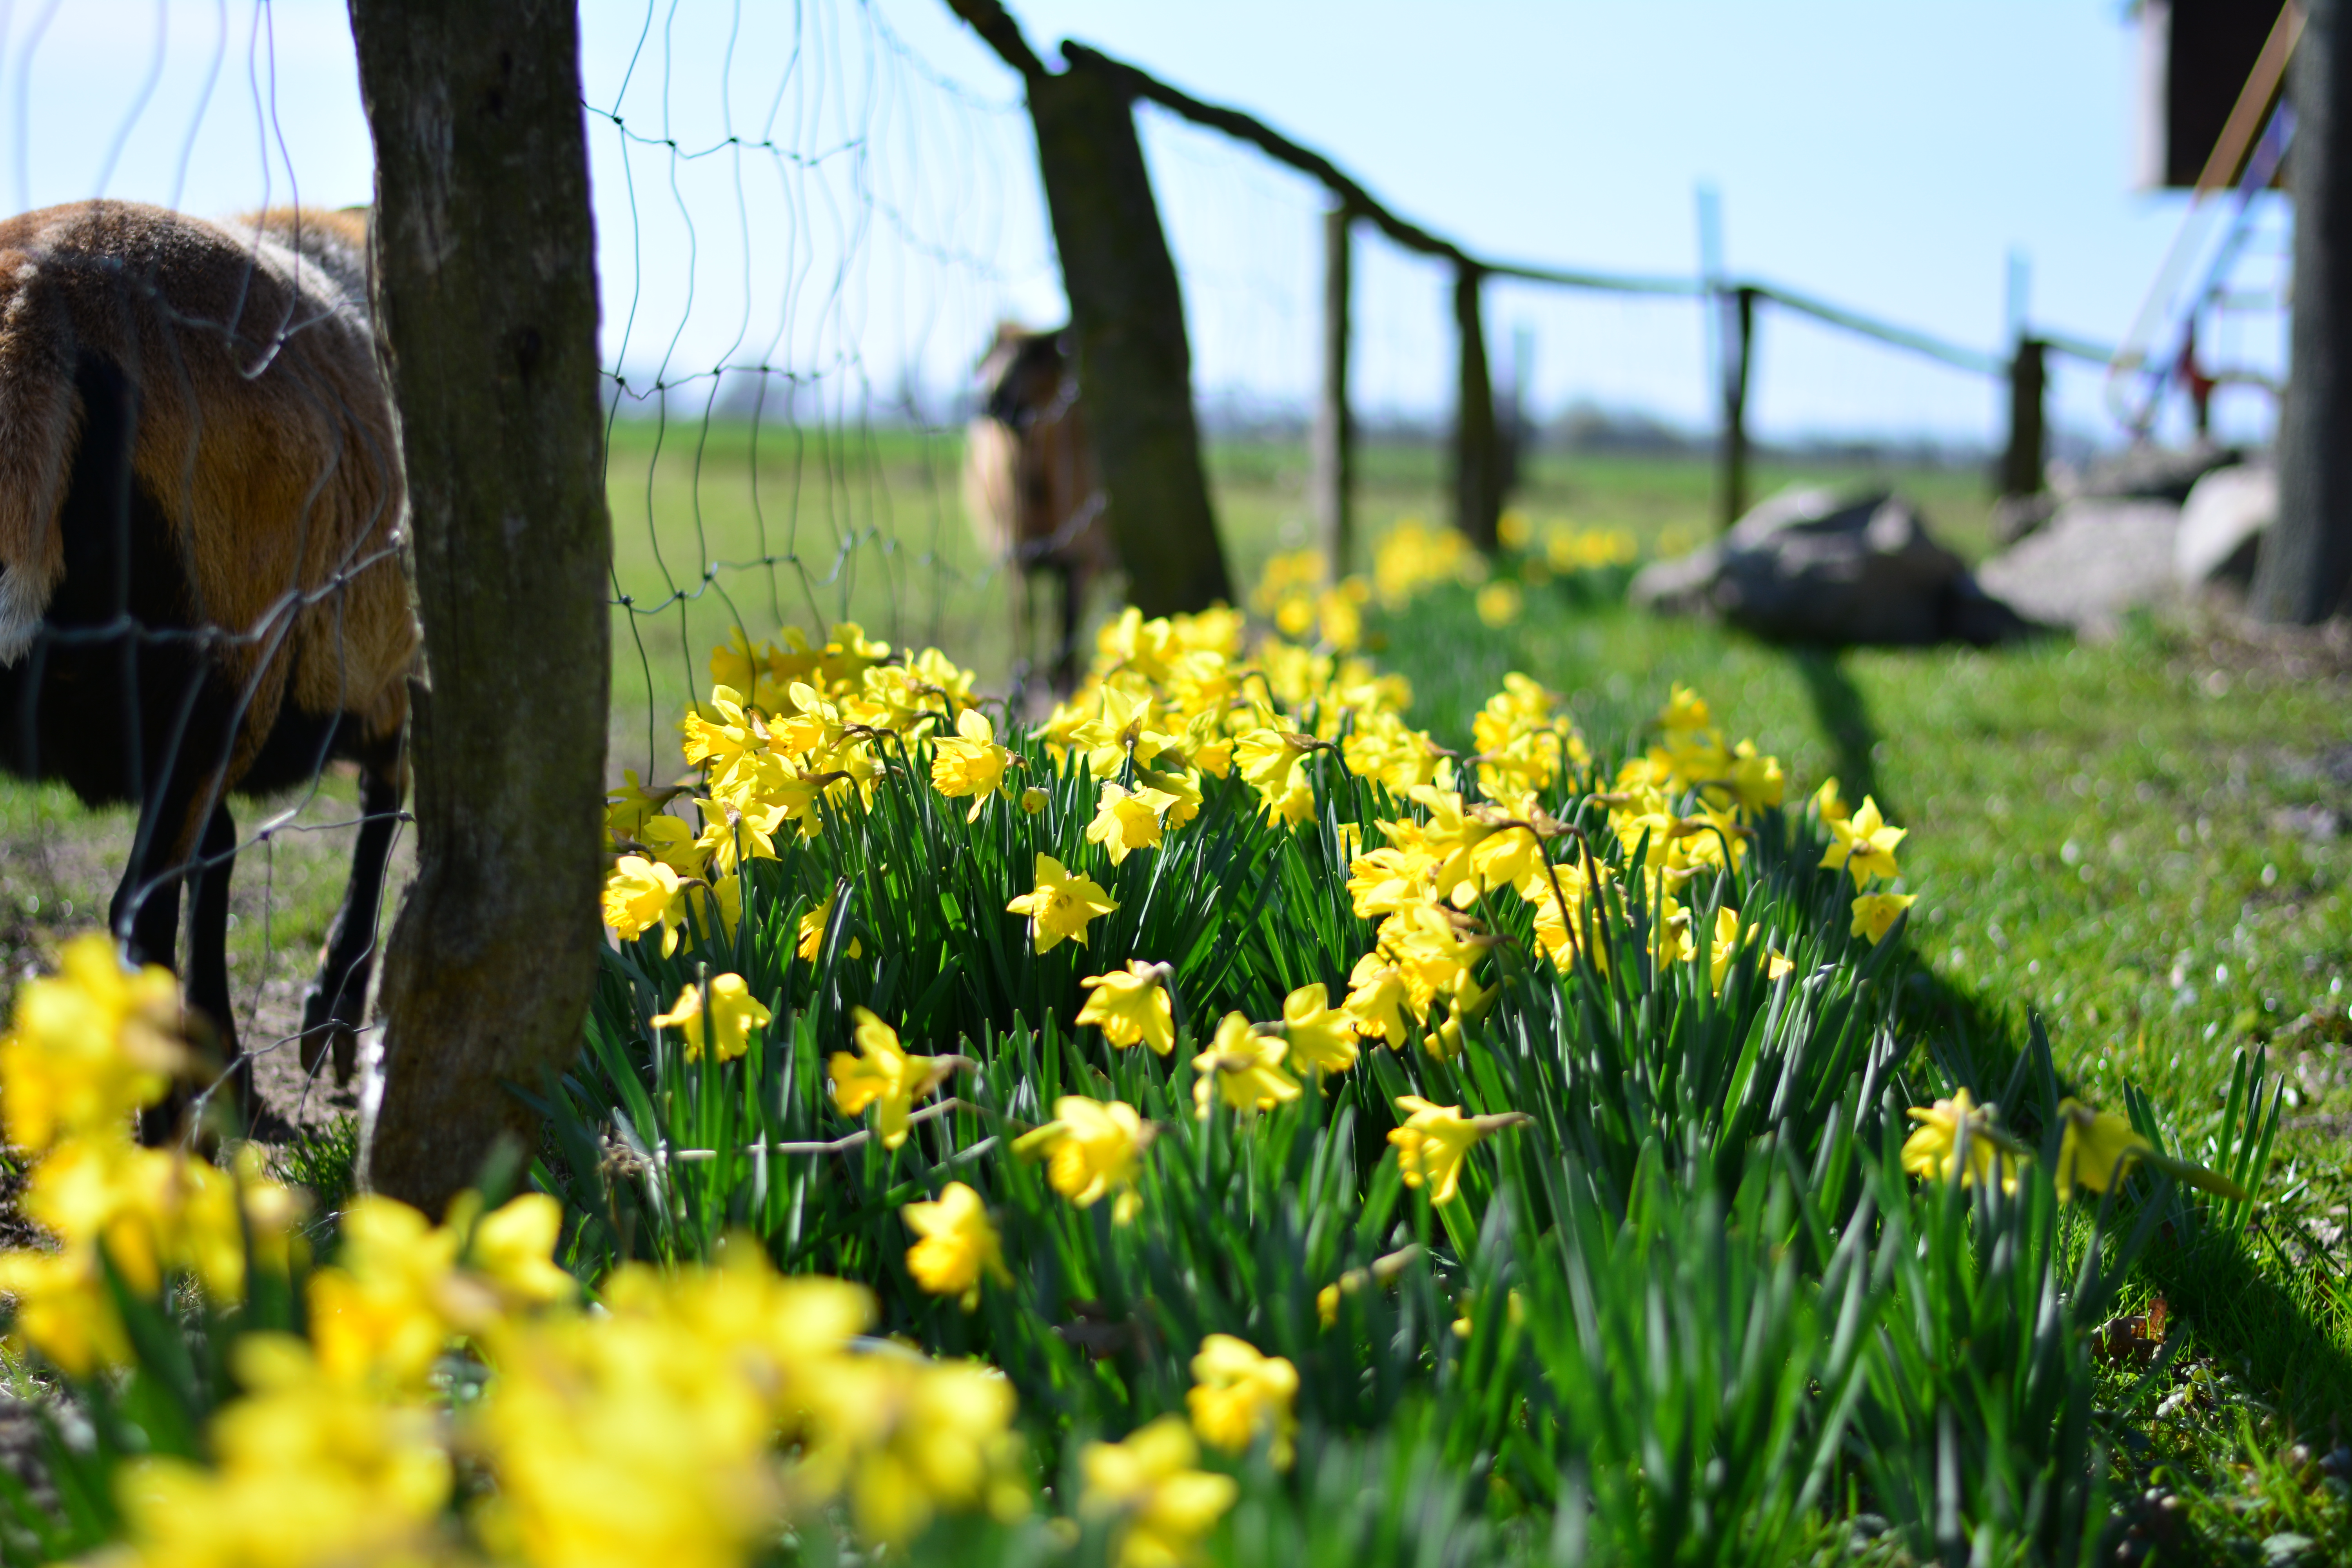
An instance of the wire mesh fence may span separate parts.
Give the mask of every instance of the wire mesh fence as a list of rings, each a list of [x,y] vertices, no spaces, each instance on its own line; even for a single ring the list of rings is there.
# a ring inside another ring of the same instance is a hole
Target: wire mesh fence
[[[18,705],[16,767],[57,779],[74,751],[106,756],[118,776],[82,792],[145,803],[89,827],[55,784],[9,794],[0,892],[20,954],[100,912],[117,870],[132,868],[108,917],[155,957],[173,952],[166,910],[195,879],[188,963],[225,944],[224,970],[197,996],[258,1059],[278,1104],[308,1115],[304,1071],[338,1061],[322,1026],[360,1022],[353,999],[399,868],[394,645],[353,606],[390,579],[399,488],[373,378],[315,367],[328,342],[367,358],[366,279],[348,207],[368,199],[371,159],[341,14],[260,3],[49,3],[0,10],[1,168],[22,210],[121,197],[215,219],[203,299],[179,292],[161,263],[114,255],[87,269],[89,299],[154,318],[115,364],[141,399],[128,499],[100,504],[75,468],[49,488],[66,510],[6,539],[5,607],[39,616],[56,517],[92,507],[117,554],[67,559],[64,579],[94,594],[74,624],[53,613],[8,670],[18,689],[55,680],[58,660],[131,657],[136,685]],[[735,634],[824,641],[844,621],[895,646],[939,645],[1002,690],[1045,656],[1017,612],[1026,561],[975,510],[966,427],[992,417],[981,373],[1003,323],[1053,330],[1068,317],[1021,83],[929,3],[756,5],[602,0],[583,7],[583,69],[602,278],[614,647],[613,763],[653,781],[677,772],[676,716],[709,689],[710,652]],[[1307,447],[1322,314],[1324,184],[1165,108],[1138,109],[1160,218],[1178,266],[1225,550],[1244,585],[1272,554],[1313,542]],[[1696,542],[1710,514],[1702,459],[1720,413],[1704,300],[1563,288],[1495,275],[1484,300],[1496,385],[1525,443],[1520,479],[1531,506],[1566,515],[1600,504],[1579,463],[1673,461],[1684,475],[1643,524],[1654,551]],[[1780,467],[1979,463],[2001,438],[2000,383],[1767,304],[1754,342],[1752,431]],[[1455,416],[1454,268],[1357,225],[1350,400],[1365,445],[1357,479],[1365,531],[1448,514],[1446,434]],[[16,300],[34,300],[65,252],[38,237],[20,241]],[[91,405],[71,353],[0,390],[44,386]],[[2096,372],[2059,361],[2055,405],[2093,405]],[[167,420],[211,355],[227,391]],[[202,672],[194,708],[175,707],[156,659]],[[325,1004],[304,995],[320,944],[333,946]],[[205,518],[233,513],[236,556],[206,542]],[[140,561],[179,572],[144,611]],[[273,417],[324,431],[308,448],[274,438]],[[275,510],[222,501],[238,485],[273,489]],[[109,600],[102,563],[131,561],[131,584]],[[25,480],[7,503],[37,513],[47,491]],[[239,411],[282,384],[291,411]],[[215,813],[215,797],[243,790],[264,798]],[[298,210],[274,228],[232,214]],[[71,735],[40,730],[71,701]]]

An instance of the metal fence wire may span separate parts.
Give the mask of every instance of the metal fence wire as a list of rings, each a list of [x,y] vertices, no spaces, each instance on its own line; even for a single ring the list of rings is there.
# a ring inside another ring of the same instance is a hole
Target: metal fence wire
[[[370,331],[364,210],[372,166],[341,14],[228,0],[0,6],[0,88],[19,217],[0,235],[0,602],[5,764],[47,783],[8,794],[0,884],[17,963],[97,913],[92,891],[128,867],[104,916],[139,956],[181,960],[196,1003],[250,1056],[272,1114],[303,1119],[346,1103],[383,912],[403,873],[401,718],[412,647],[398,555],[403,487]],[[897,647],[939,646],[998,689],[1026,680],[1053,650],[1015,620],[1017,567],[964,492],[967,425],[988,415],[980,372],[1003,323],[1053,330],[1068,315],[1022,82],[935,0],[803,0],[778,5],[593,0],[583,6],[583,78],[601,268],[614,644],[613,767],[657,783],[680,773],[677,721],[711,685],[711,653],[734,637],[826,638],[843,622]],[[1303,435],[1317,397],[1328,208],[1337,195],[1361,212],[1352,398],[1361,427],[1434,447],[1454,416],[1457,267],[1481,269],[1498,379],[1531,417],[1591,401],[1703,431],[1723,415],[1707,324],[1729,297],[1693,273],[1635,279],[1491,258],[1379,211],[1377,194],[1261,126],[1135,74],[1141,134],[1192,331],[1195,400],[1214,436],[1263,436],[1275,482],[1221,520],[1236,581],[1313,536]],[[1752,371],[1763,437],[1882,424],[1890,406],[1947,429],[1973,404],[1996,441],[2004,358],[1757,283],[1770,317]],[[1810,383],[1843,382],[1842,396],[1784,406],[1772,357],[1784,350]],[[62,790],[133,808],[88,826]]]

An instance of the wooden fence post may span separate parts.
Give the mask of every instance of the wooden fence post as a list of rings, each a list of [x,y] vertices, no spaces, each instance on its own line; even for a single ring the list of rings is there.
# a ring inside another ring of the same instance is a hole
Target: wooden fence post
[[[416,684],[410,732],[419,867],[390,938],[379,1009],[384,1032],[384,1080],[364,1160],[372,1185],[437,1216],[505,1137],[536,1148],[536,1121],[504,1086],[534,1087],[574,1055],[596,972],[610,672],[608,583],[612,540],[602,465],[596,286],[575,5],[569,0],[350,0],[361,78],[378,164],[373,242],[379,347],[399,413],[426,673]]]
[[[1347,399],[1350,331],[1351,253],[1353,214],[1347,203],[1339,200],[1325,214],[1325,249],[1322,375],[1311,438],[1310,467],[1311,505],[1324,557],[1333,580],[1347,575],[1351,566],[1353,549],[1352,487],[1354,434]]]
[[[2021,334],[2011,363],[2009,438],[1998,476],[1998,493],[2004,497],[2034,495],[2043,488],[2046,454],[2045,397],[2046,386],[2046,345],[2038,340]]]
[[[2352,608],[2352,42],[2341,37],[2345,20],[2342,0],[2308,0],[2305,26],[2289,69],[2289,97],[2296,115],[2289,173],[2294,212],[2288,381],[2279,422],[2279,513],[2261,546],[2249,605],[2260,618],[2277,623],[2315,624]]]
[[[1459,348],[1459,370],[1453,459],[1456,525],[1479,550],[1491,553],[1497,546],[1497,530],[1502,503],[1501,464],[1490,374],[1484,339],[1481,307],[1482,269],[1471,263],[1457,264],[1454,294]]]
[[[1206,484],[1192,391],[1182,297],[1140,150],[1129,87],[1119,72],[1080,52],[1060,74],[1046,71],[998,0],[950,0],[950,7],[1024,77],[1049,212],[1078,344],[1079,383],[1108,496],[1107,521],[1127,574],[1130,599],[1147,616],[1196,611],[1233,596]]]
[[[1759,291],[1752,286],[1741,286],[1730,293],[1733,320],[1724,368],[1719,525],[1727,531],[1748,510],[1749,450],[1745,416],[1753,347],[1755,308]]]

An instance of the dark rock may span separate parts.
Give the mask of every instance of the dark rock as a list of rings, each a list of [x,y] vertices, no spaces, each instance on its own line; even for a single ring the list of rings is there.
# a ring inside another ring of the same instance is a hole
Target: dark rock
[[[1914,506],[1884,491],[1853,498],[1822,489],[1792,489],[1769,498],[1741,519],[1721,542],[1680,558],[1654,563],[1637,575],[1628,593],[1633,602],[1665,613],[1714,614],[1767,638],[1812,644],[1924,645],[1957,639],[1984,644],[2029,629],[2021,619],[1978,587],[1960,558],[1936,542]]]

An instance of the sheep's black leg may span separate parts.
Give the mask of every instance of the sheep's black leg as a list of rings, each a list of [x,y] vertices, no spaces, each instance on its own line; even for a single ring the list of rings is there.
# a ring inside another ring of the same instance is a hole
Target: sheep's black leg
[[[320,971],[305,998],[301,1055],[305,1072],[315,1072],[331,1049],[338,1082],[349,1082],[356,1068],[357,1029],[362,1018],[377,935],[376,923],[387,862],[398,822],[401,791],[395,768],[369,769],[362,773],[361,798],[362,816],[344,900],[331,928]]]
[[[194,785],[184,770],[176,770],[160,793],[143,805],[131,854],[110,906],[109,923],[133,965],[160,964],[177,971],[176,952],[183,881],[187,877],[198,837],[194,831]],[[180,1087],[162,1103],[149,1108],[141,1117],[141,1140],[152,1146],[177,1137],[187,1109],[186,1090]]]
[[[244,1126],[252,1129],[254,1106],[251,1068],[239,1050],[234,1019],[226,952],[230,884],[237,844],[233,816],[225,800],[215,805],[208,819],[191,880],[191,915],[187,967],[187,994],[190,1005],[204,1016],[215,1031]]]

